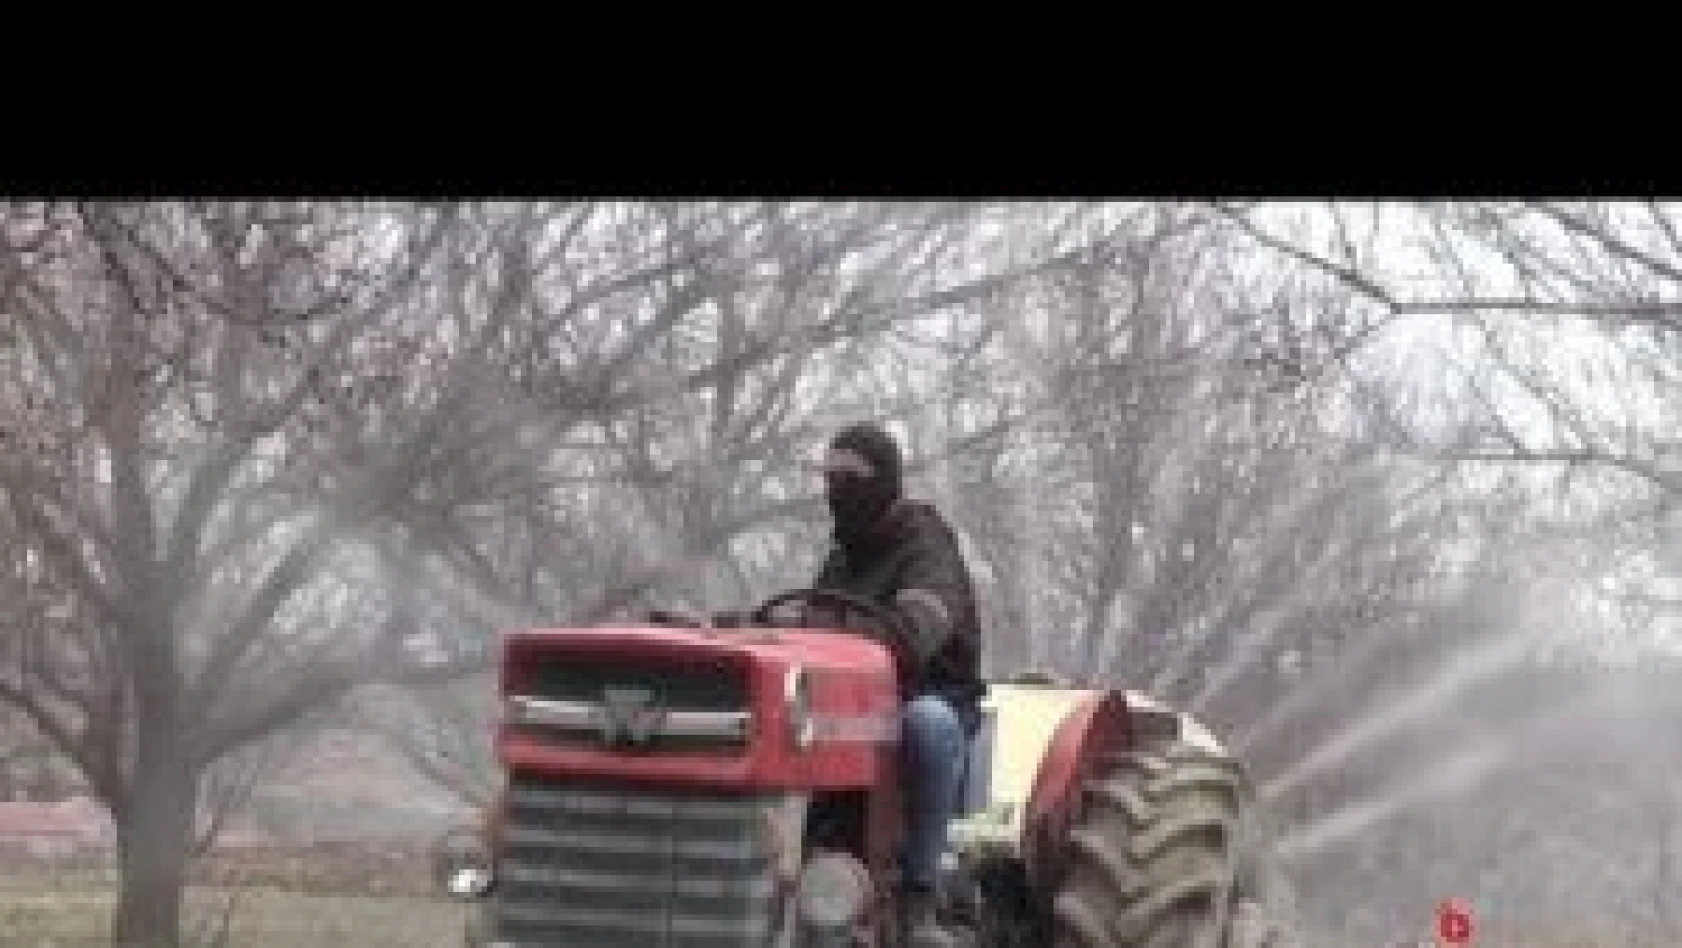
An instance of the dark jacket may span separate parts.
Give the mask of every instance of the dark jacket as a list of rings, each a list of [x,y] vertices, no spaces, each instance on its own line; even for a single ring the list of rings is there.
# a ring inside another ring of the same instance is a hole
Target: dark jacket
[[[901,501],[884,519],[865,548],[849,553],[836,545],[824,562],[813,585],[857,594],[872,599],[897,616],[909,635],[896,651],[903,691],[908,697],[934,692],[951,700],[962,711],[974,712],[985,690],[979,667],[981,636],[973,586],[955,534],[936,510],[925,502]]]

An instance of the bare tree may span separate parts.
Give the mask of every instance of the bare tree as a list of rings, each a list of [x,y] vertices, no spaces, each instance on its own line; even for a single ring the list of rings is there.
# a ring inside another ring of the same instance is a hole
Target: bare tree
[[[1441,520],[1429,469],[1409,471],[1371,453],[1341,420],[1338,391],[1278,374],[1261,337],[1345,340],[1365,331],[1365,325],[1339,325],[1341,298],[1292,284],[1254,286],[1231,262],[1232,243],[1193,208],[1163,207],[1146,226],[1070,261],[1034,291],[1040,333],[1018,333],[1013,342],[1038,379],[1045,410],[1019,465],[1028,495],[1040,499],[1031,516],[1046,533],[1039,564],[1040,660],[1076,677],[1118,675],[1138,687],[1241,721],[1243,710],[1216,707],[1252,678],[1279,688],[1276,663],[1291,651],[1331,646],[1415,607],[1408,585],[1426,580]]]
[[[1339,204],[1299,215],[1320,225],[1292,233],[1284,224],[1287,208],[1223,205],[1220,212],[1259,247],[1302,265],[1304,272],[1341,285],[1384,313],[1399,332],[1428,319],[1437,330],[1441,383],[1422,393],[1419,378],[1396,365],[1400,343],[1371,336],[1349,372],[1362,380],[1370,432],[1394,449],[1451,464],[1525,472],[1538,500],[1532,514],[1613,554],[1596,573],[1616,578],[1619,596],[1651,609],[1674,599],[1674,572],[1662,562],[1682,491],[1682,455],[1670,421],[1681,404],[1682,255],[1678,208],[1653,202],[1575,203],[1528,201],[1353,208]],[[1390,247],[1420,247],[1407,271],[1356,245],[1379,242]],[[1616,534],[1624,540],[1610,551],[1603,540]],[[1336,239],[1354,232],[1365,239]]]
[[[1553,695],[1581,690],[1622,661],[1656,662],[1675,641],[1679,580],[1675,558],[1680,456],[1671,420],[1682,403],[1677,357],[1682,336],[1682,255],[1676,206],[1651,202],[1509,202],[1284,205],[1221,203],[1214,208],[1259,252],[1309,281],[1340,287],[1376,315],[1379,329],[1319,364],[1355,388],[1363,433],[1391,451],[1439,464],[1500,498],[1499,506],[1481,512],[1468,505],[1479,533],[1507,532],[1463,578],[1485,591],[1510,589],[1502,608],[1480,622],[1504,637],[1520,639],[1533,657],[1555,652],[1584,656],[1596,673],[1538,686],[1534,667],[1508,667],[1500,678],[1485,676],[1484,688]],[[1480,792],[1524,816],[1523,839],[1503,840],[1502,851],[1590,851],[1618,831],[1578,813],[1589,787],[1559,792],[1544,805],[1511,789],[1520,778],[1504,771]],[[1647,814],[1634,836],[1645,846],[1666,805],[1640,788],[1653,764],[1611,760],[1578,747],[1567,769],[1552,755],[1556,782],[1631,788],[1621,807]],[[1390,665],[1437,665],[1406,677],[1415,694],[1433,694],[1469,652],[1463,643],[1414,634],[1387,653]],[[1600,601],[1557,635],[1517,603],[1567,596]],[[1573,899],[1601,882],[1580,855],[1548,880],[1520,888],[1529,893],[1570,880]],[[1517,746],[1537,708],[1517,707],[1483,718],[1508,744]],[[1395,811],[1393,825],[1371,829],[1370,845],[1388,848],[1411,814]],[[1368,773],[1367,789],[1405,786],[1409,777]],[[1358,697],[1324,695],[1326,717],[1341,715]],[[1480,830],[1470,822],[1442,815],[1438,822],[1467,838]],[[1448,608],[1444,627],[1465,628],[1468,610]],[[1628,699],[1619,714],[1652,704],[1652,696]],[[1557,562],[1539,569],[1536,549],[1545,547]],[[1668,848],[1661,839],[1657,877],[1667,871]],[[1656,899],[1654,924],[1665,924],[1663,899]],[[1369,692],[1364,703],[1375,708],[1389,699]],[[1390,889],[1396,865],[1379,869]],[[1544,576],[1564,592],[1545,594]],[[1344,850],[1331,856],[1344,873]],[[1453,861],[1447,846],[1437,860]]]
[[[377,502],[366,482],[317,466],[314,475],[343,482],[316,505],[299,502],[295,475],[307,452],[281,450],[324,405],[334,380],[350,378],[342,355],[411,295],[450,224],[449,214],[285,207],[77,206],[14,208],[6,217],[7,320],[20,348],[12,432],[26,432],[39,449],[9,454],[0,470],[0,495],[27,563],[33,616],[8,630],[14,657],[0,676],[0,699],[19,708],[77,767],[116,819],[123,886],[112,931],[119,944],[173,944],[179,930],[179,897],[206,770],[214,762],[291,721],[369,672],[405,673],[405,667],[377,661],[390,631],[357,615],[340,625],[307,613],[331,591],[314,584],[335,539],[355,532],[355,522],[331,514]]]

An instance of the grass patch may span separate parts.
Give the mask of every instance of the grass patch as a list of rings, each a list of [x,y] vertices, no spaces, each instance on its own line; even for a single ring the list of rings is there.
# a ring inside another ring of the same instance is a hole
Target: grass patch
[[[228,945],[255,948],[355,945],[359,948],[461,946],[466,908],[442,899],[407,896],[324,895],[263,888],[193,888],[187,894],[184,928],[206,933],[216,929],[232,898]],[[23,947],[84,948],[109,945],[109,923],[115,895],[113,889],[25,891],[15,884],[0,890],[0,945]]]

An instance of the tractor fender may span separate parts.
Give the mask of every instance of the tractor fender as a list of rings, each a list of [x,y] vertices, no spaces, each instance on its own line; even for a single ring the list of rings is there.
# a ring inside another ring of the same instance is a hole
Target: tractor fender
[[[1063,687],[1050,683],[993,683],[983,704],[989,748],[977,756],[987,771],[984,785],[966,787],[966,811],[952,824],[951,835],[955,850],[981,858],[1003,857],[1021,864],[1035,884],[1054,885],[1071,822],[1078,817],[1081,790],[1106,755],[1159,743],[1184,743],[1224,759],[1230,756],[1214,733],[1197,719],[1141,692]]]
[[[1126,747],[1131,741],[1126,700],[1121,692],[1095,690],[1082,693],[1069,713],[1062,719],[1044,750],[1025,809],[1021,847],[1022,862],[1032,886],[1041,891],[1048,891],[1060,874],[1066,841],[1079,809],[1081,789],[1107,753]]]
[[[986,772],[968,775],[964,810],[948,829],[955,852],[978,861],[1024,861],[1030,836],[1044,831],[1037,828],[1058,813],[1062,802],[1080,778],[1079,765],[1101,735],[1094,728],[1103,721],[1110,733],[1124,727],[1124,709],[1118,696],[1103,690],[1059,687],[1049,683],[992,683],[981,705],[985,722],[980,738],[990,746],[972,752],[971,762]]]

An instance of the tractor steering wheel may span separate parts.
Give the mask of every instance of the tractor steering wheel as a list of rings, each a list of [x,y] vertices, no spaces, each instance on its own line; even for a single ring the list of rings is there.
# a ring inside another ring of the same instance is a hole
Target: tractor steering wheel
[[[906,631],[901,619],[876,601],[860,595],[836,589],[814,587],[784,591],[763,602],[750,616],[755,625],[772,625],[771,613],[777,606],[793,601],[823,602],[862,613],[876,623],[877,627],[899,641],[906,641]],[[848,631],[864,634],[879,640],[882,636],[876,632],[849,628]]]

